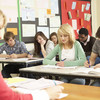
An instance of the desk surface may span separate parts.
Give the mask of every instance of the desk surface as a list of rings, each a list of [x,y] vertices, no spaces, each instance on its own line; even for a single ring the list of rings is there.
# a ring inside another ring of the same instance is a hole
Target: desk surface
[[[47,74],[51,75],[50,74],[54,75],[65,76],[69,76],[83,78],[89,78],[96,79],[94,78],[98,79],[96,78],[100,79],[100,74],[94,74],[80,73],[74,73],[75,69],[71,68],[67,69],[69,68],[63,69],[49,68],[40,68],[44,65],[41,65],[32,67],[24,68],[19,69],[20,73],[36,73]],[[80,68],[80,67],[79,66],[79,68]]]
[[[15,63],[15,62],[18,63],[26,63],[39,61],[43,61],[43,58],[35,58],[31,59],[25,58],[11,59],[1,59],[0,57],[0,63],[12,63],[10,62]]]
[[[80,85],[72,84],[65,83],[61,85],[64,86],[64,91],[62,92],[66,93],[70,94],[66,97],[61,99],[62,100],[100,100],[100,87],[88,86],[84,85]]]

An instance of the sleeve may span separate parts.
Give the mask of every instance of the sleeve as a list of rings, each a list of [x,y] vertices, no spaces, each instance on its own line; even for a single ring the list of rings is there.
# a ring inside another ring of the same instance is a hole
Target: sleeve
[[[46,64],[54,65],[58,62],[53,60],[52,60],[57,54],[59,50],[59,45],[58,45],[51,51],[50,52],[46,57],[45,59],[44,57],[43,64],[45,64],[48,65]]]
[[[64,61],[64,66],[83,66],[85,61],[86,61],[86,58],[85,53],[81,45],[77,40],[75,44],[74,43],[75,49],[75,60],[73,61]]]
[[[52,41],[48,40],[46,48],[46,55],[48,55],[54,48],[54,43]]]
[[[24,42],[21,42],[21,53],[25,53],[29,54],[28,50],[27,50]]]
[[[1,72],[0,75],[0,100],[33,100],[33,99],[31,94],[20,94],[13,91],[11,91],[13,90],[9,88],[6,84],[2,77]]]
[[[0,46],[0,54],[3,53],[5,46],[5,44],[4,44]]]
[[[96,40],[93,46],[92,51],[94,53],[98,54],[97,42],[97,40]]]

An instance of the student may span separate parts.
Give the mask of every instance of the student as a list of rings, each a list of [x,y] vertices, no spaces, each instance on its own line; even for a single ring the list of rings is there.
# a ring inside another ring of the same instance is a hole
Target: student
[[[97,38],[95,38],[91,36],[89,36],[88,30],[85,28],[81,28],[79,31],[79,39],[77,39],[80,43],[83,48],[83,49],[85,52],[86,56],[90,56],[90,55],[92,51],[92,47],[96,39]]]
[[[4,44],[0,46],[0,57],[3,58],[1,57],[6,58],[22,58],[27,57],[28,53],[28,52],[25,46],[24,42],[19,42],[19,41],[15,39],[15,35],[11,32],[7,32],[4,34],[4,38],[5,42]],[[21,64],[9,64],[5,66],[2,71],[2,74],[4,78],[8,78],[12,76],[9,74],[14,73],[18,73],[19,72],[19,68],[21,68],[25,66]],[[3,52],[4,50],[6,53],[7,54],[2,54]]]
[[[52,87],[45,90],[42,90],[40,91],[36,94],[30,93],[32,94],[23,94],[17,93],[13,91],[7,86],[2,77],[1,72],[0,75],[0,100],[42,100],[40,99],[45,100],[54,99],[58,99],[59,95],[58,97],[59,93],[63,92],[62,91],[62,89],[65,89],[63,87],[59,86]],[[6,21],[5,16],[1,10],[0,11],[0,29],[2,29],[5,25],[5,19]]]
[[[98,59],[99,57],[98,62],[96,65],[97,67],[100,62],[100,27],[99,27],[96,33],[96,38],[97,38],[93,46],[91,55],[89,61],[90,62],[89,64],[87,60],[84,64],[87,68],[88,67],[94,65],[95,61],[98,56]]]
[[[45,57],[50,53],[50,50],[51,52],[54,47],[54,43],[52,41],[48,40],[46,36],[45,36],[43,32],[39,31],[41,32],[37,32],[35,36],[34,46],[35,50],[35,52],[34,50],[35,55],[42,57],[46,58]]]
[[[47,64],[60,66],[64,67],[73,66],[83,66],[86,59],[85,54],[79,42],[77,41],[75,41],[75,37],[73,29],[69,24],[63,24],[58,30],[58,39],[59,43],[58,44],[50,53],[43,61],[43,64]],[[69,79],[66,77],[64,77],[64,80],[67,82],[79,84],[85,84],[85,80],[83,79],[70,79],[69,77]],[[59,55],[59,59],[60,61],[56,62],[58,61],[52,61],[52,57],[53,59],[56,55],[57,54]]]
[[[54,32],[50,34],[50,39],[54,44],[55,47],[58,43],[58,40],[56,32]]]
[[[88,67],[94,65],[94,64],[97,59],[96,59],[98,56],[98,60],[94,68],[100,68],[100,27],[99,27],[96,33],[97,40],[95,42],[93,46],[91,55],[89,61],[90,62],[86,61],[84,64],[84,66]],[[95,81],[90,85],[95,86],[100,86],[100,80],[97,80]]]

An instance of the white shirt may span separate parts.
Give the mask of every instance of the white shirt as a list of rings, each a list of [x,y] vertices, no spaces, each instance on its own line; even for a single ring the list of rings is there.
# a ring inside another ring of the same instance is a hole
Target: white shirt
[[[62,51],[61,56],[62,61],[64,58],[65,60],[66,61],[74,61],[75,59],[75,50],[74,46],[70,49],[64,49],[63,47]],[[65,58],[66,58],[67,59],[65,59]]]

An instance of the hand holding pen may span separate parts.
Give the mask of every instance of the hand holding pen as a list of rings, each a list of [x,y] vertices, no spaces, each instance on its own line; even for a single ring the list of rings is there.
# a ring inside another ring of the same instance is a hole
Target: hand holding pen
[[[91,67],[90,64],[90,62],[88,58],[89,69]]]
[[[64,59],[56,63],[58,64],[55,65],[59,66],[64,67],[64,62],[66,59],[65,57]]]

